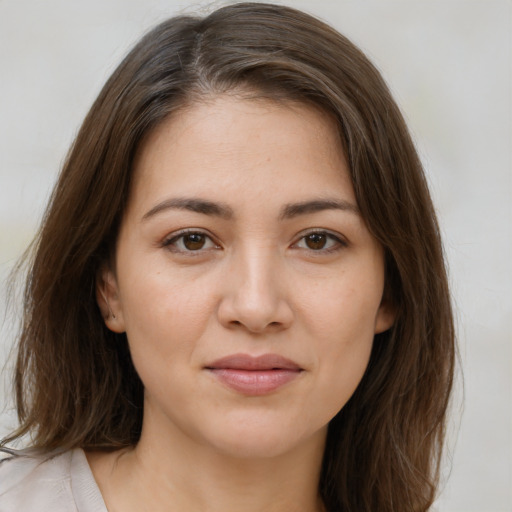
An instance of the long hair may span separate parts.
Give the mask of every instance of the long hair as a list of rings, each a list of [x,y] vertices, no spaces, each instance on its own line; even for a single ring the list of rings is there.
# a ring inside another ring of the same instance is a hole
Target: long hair
[[[134,47],[107,82],[84,121],[62,169],[33,248],[24,295],[24,313],[15,372],[15,390],[20,427],[3,444],[31,433],[33,446],[47,450],[58,448],[110,449],[135,444],[139,439],[142,421],[143,386],[132,365],[125,335],[107,330],[95,299],[95,283],[100,267],[111,256],[129,192],[134,156],[144,137],[165,118],[208,95],[243,89],[276,101],[296,101],[313,104],[336,119],[359,208],[369,230],[385,250],[385,294],[398,311],[392,329],[376,336],[367,370],[354,395],[330,423],[319,488],[328,510],[354,512],[425,512],[435,499],[448,402],[453,380],[455,341],[448,285],[438,225],[422,167],[402,117],[378,71],[351,42],[323,22],[292,8],[258,3],[241,3],[222,8],[205,17],[181,16],[169,19],[152,30]]]

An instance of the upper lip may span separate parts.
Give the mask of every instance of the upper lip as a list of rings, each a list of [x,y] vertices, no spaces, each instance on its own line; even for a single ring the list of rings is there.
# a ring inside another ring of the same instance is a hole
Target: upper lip
[[[298,364],[291,360],[277,354],[266,354],[254,357],[248,354],[239,353],[227,356],[219,359],[205,366],[208,369],[226,369],[254,371],[273,370],[277,369],[293,371],[299,371],[303,369]]]

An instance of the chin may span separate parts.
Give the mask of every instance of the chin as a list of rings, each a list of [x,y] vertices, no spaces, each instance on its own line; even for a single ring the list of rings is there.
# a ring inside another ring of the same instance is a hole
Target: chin
[[[322,450],[327,431],[327,427],[311,432],[300,431],[300,421],[293,425],[287,425],[283,422],[265,422],[261,418],[252,421],[249,419],[225,426],[211,436],[210,441],[216,448],[216,450],[228,456],[239,459],[264,459],[278,457],[291,452],[308,444],[322,446]]]
[[[220,441],[215,443],[217,450],[224,455],[237,459],[252,459],[250,460],[275,458],[281,456],[293,450],[295,443],[290,443],[289,438],[285,439],[281,436],[269,437],[264,437],[259,433],[253,436],[247,435],[238,439],[233,438]]]

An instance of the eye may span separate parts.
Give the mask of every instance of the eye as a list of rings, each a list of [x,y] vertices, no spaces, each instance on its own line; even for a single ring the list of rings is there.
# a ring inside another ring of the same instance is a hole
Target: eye
[[[194,231],[185,231],[171,236],[163,242],[163,246],[174,252],[180,252],[184,253],[189,252],[197,252],[216,248],[220,248],[208,235],[202,232]]]
[[[301,249],[305,249],[316,252],[333,252],[341,249],[347,246],[347,243],[339,237],[336,236],[331,233],[323,231],[312,231],[303,236],[295,246]]]

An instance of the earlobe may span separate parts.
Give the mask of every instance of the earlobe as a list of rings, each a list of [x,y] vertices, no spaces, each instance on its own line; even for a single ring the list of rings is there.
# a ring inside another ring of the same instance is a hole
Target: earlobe
[[[386,331],[392,327],[395,321],[396,317],[396,307],[389,300],[383,299],[380,305],[377,313],[375,325],[375,329],[374,333],[378,334]]]
[[[99,270],[96,282],[96,299],[106,325],[113,332],[121,333],[125,331],[124,322],[121,305],[119,298],[117,283],[115,276],[111,269],[105,266]]]

